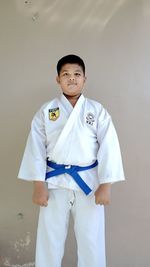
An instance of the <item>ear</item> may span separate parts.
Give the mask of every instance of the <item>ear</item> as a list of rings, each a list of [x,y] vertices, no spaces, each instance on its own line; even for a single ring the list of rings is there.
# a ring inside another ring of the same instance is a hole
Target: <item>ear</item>
[[[60,80],[59,76],[56,76],[56,81],[59,85],[60,84]]]
[[[84,84],[86,82],[87,78],[85,75],[84,80]]]

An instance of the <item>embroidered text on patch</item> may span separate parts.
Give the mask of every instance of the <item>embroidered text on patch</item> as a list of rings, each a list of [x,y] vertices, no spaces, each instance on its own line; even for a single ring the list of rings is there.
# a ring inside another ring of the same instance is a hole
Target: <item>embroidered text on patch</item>
[[[49,109],[49,119],[53,121],[57,120],[60,114],[60,111],[58,106],[57,108]]]
[[[93,124],[95,120],[94,115],[92,113],[88,113],[86,117],[86,123],[91,124],[89,125],[93,125]]]

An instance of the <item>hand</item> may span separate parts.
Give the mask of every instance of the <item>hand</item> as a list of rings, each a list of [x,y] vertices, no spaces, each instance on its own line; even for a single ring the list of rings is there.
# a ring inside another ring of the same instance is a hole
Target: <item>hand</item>
[[[95,203],[98,204],[102,205],[106,205],[110,204],[111,194],[111,184],[109,183],[105,183],[107,184],[101,184],[95,192]]]
[[[46,207],[48,204],[48,200],[49,196],[48,193],[48,189],[46,187],[45,182],[37,181],[34,182],[34,187],[32,199],[33,203],[38,205]]]

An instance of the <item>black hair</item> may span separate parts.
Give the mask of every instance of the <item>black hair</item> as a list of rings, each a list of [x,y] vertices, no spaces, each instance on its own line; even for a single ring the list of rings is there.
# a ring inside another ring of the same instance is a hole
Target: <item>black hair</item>
[[[70,54],[71,55],[67,55],[63,57],[58,61],[57,66],[57,72],[59,76],[61,69],[64,65],[69,63],[72,64],[78,64],[82,69],[85,76],[85,66],[84,62],[80,57],[76,55]]]

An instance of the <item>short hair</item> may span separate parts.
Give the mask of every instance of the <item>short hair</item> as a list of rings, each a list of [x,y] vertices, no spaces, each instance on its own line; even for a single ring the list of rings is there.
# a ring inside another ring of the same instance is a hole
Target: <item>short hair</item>
[[[69,63],[70,64],[78,64],[82,69],[85,76],[85,66],[84,62],[80,57],[76,55],[70,54],[71,55],[67,55],[63,57],[58,61],[57,66],[57,72],[59,76],[61,69],[64,65]]]

